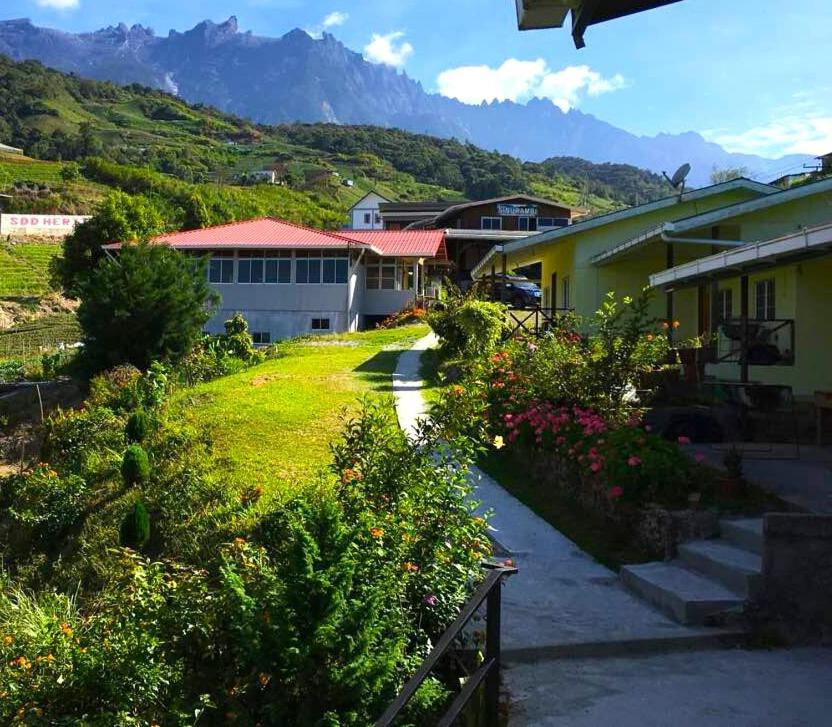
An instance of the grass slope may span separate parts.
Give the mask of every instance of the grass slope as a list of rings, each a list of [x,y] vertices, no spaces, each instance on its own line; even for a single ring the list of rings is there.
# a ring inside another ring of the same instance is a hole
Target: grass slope
[[[27,242],[14,244],[0,243],[0,299],[44,295],[49,291],[49,268],[51,260],[62,252],[58,243],[35,243]]]
[[[281,498],[297,487],[307,486],[330,460],[329,445],[340,429],[339,422],[344,411],[356,408],[359,397],[365,394],[385,394],[392,390],[391,378],[399,353],[428,332],[426,326],[409,326],[395,329],[294,340],[281,346],[281,356],[241,373],[204,384],[180,393],[175,403],[191,423],[209,426],[218,452],[225,452],[228,478],[241,485],[264,487],[268,496]]]

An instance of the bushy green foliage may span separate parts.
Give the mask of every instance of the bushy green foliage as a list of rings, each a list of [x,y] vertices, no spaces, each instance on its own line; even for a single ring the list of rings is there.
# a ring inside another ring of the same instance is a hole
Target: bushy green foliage
[[[110,409],[102,406],[92,406],[79,410],[60,411],[48,418],[44,425],[44,440],[41,453],[43,458],[63,476],[77,474],[87,481],[94,482],[116,471],[124,444],[123,420]]]
[[[125,516],[121,524],[120,531],[120,545],[139,551],[146,545],[150,538],[150,517],[144,505],[141,500],[137,500],[133,505]]]
[[[119,364],[128,363],[145,370],[153,360],[177,363],[188,353],[199,338],[202,327],[211,315],[209,306],[217,300],[208,284],[203,261],[196,262],[165,246],[132,245],[124,248],[116,259],[102,261],[91,276],[85,279],[80,290],[81,304],[78,311],[78,319],[84,333],[86,358],[92,370],[101,370]]]
[[[136,408],[139,404],[138,383],[143,375],[135,366],[128,364],[123,364],[107,370],[93,377],[90,381],[90,392],[86,402],[88,407],[100,406],[109,408],[116,412],[125,412]]]
[[[121,474],[126,485],[132,487],[146,483],[150,475],[150,463],[146,452],[141,445],[135,443],[128,446],[123,456],[121,468]]]
[[[218,340],[228,354],[244,362],[256,362],[263,359],[254,347],[252,338],[249,332],[248,324],[245,317],[237,311],[230,320],[224,322],[225,334]]]
[[[46,464],[40,464],[31,471],[24,474],[9,476],[2,484],[2,493],[0,501],[16,527],[23,528],[36,543],[47,544],[75,522],[81,513],[87,486],[82,478],[73,474],[62,477]],[[23,534],[14,531],[10,536],[19,541]]]
[[[426,320],[439,338],[443,357],[452,358],[463,356],[480,356],[492,351],[498,343],[506,329],[506,308],[503,304],[477,299],[474,293],[464,294],[453,286],[449,286],[449,293],[445,300],[427,312]]]
[[[141,444],[147,437],[150,431],[150,419],[147,413],[144,409],[138,409],[129,415],[125,428],[125,433],[128,442]]]
[[[163,221],[155,206],[142,196],[132,196],[115,190],[107,196],[90,219],[77,226],[73,233],[65,238],[63,245],[63,258],[56,258],[56,274],[65,292],[74,297],[79,296],[85,282],[105,256],[102,246],[114,242],[130,243],[145,239],[162,231]]]

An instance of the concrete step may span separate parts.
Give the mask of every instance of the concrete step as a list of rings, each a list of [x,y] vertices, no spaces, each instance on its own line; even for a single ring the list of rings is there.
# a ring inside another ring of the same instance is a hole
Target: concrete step
[[[759,555],[763,555],[763,521],[761,517],[757,519],[733,519],[720,521],[720,530],[722,538],[729,541],[739,547],[743,548]]]
[[[622,582],[635,593],[683,624],[705,624],[715,615],[731,609],[741,609],[746,599],[721,584],[687,569],[681,561],[674,560],[667,562],[656,562],[622,567],[620,571]]]
[[[679,558],[690,568],[713,580],[717,581],[744,597],[754,597],[758,592],[762,582],[762,558],[755,553],[743,549],[721,540],[703,540],[684,543],[678,547]]]

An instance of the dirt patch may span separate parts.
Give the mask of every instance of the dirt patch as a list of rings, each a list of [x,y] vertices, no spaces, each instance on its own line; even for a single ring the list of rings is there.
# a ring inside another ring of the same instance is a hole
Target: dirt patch
[[[55,293],[42,298],[33,297],[25,299],[0,299],[0,330],[8,329],[20,325],[34,322],[42,318],[55,314],[75,311],[78,306],[78,301],[74,301]]]

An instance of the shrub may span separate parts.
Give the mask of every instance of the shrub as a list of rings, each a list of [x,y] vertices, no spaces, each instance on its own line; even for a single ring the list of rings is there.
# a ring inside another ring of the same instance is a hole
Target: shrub
[[[150,427],[150,423],[148,415],[143,409],[139,409],[131,414],[128,418],[125,429],[127,441],[131,443],[142,443],[146,438],[149,432]]]
[[[115,470],[124,444],[124,423],[111,409],[101,406],[93,406],[80,410],[60,411],[50,416],[44,424],[44,440],[41,451],[42,457],[49,462],[53,468],[63,475],[76,474],[90,482],[98,480]]]
[[[0,489],[4,494],[3,499],[7,501],[7,510],[13,521],[33,533],[37,541],[46,544],[53,538],[61,534],[78,519],[83,509],[87,487],[85,481],[76,475],[61,476],[45,464],[41,464],[25,475],[13,475],[0,482]]]
[[[478,300],[471,295],[467,296],[457,292],[452,292],[447,301],[430,310],[426,317],[428,323],[440,339],[443,357],[472,356],[482,355],[494,349],[500,340],[506,327],[505,306],[499,303]]]
[[[121,469],[121,473],[124,481],[127,486],[134,486],[143,484],[149,479],[150,473],[150,466],[147,454],[140,444],[131,444],[126,450],[123,457]]]
[[[135,366],[127,364],[116,366],[93,377],[90,382],[90,393],[87,400],[88,406],[98,406],[107,407],[117,412],[123,412],[133,410],[138,404],[139,396],[137,386],[142,374]]]
[[[138,551],[147,543],[150,537],[150,520],[149,515],[144,505],[141,500],[137,500],[123,519],[120,529],[120,544],[124,547],[128,547]]]
[[[411,305],[389,316],[378,325],[379,328],[388,329],[411,324],[423,322],[427,316],[427,311],[423,308],[417,307]]]

